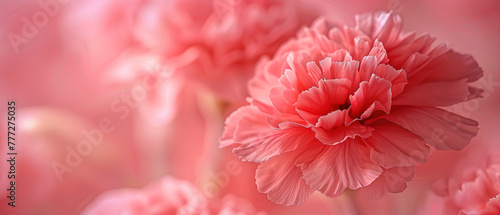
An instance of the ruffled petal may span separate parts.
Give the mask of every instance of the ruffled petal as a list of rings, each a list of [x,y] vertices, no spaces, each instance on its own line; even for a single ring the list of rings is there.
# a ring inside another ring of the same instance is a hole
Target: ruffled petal
[[[483,70],[479,66],[472,56],[458,53],[449,49],[447,52],[432,60],[422,71],[423,74],[418,74],[425,77],[425,82],[436,82],[451,81],[458,80],[467,79],[467,83],[473,82],[479,80],[483,75]]]
[[[375,75],[372,75],[369,81],[367,83],[366,81],[361,83],[359,88],[354,95],[350,96],[351,107],[349,109],[348,116],[346,123],[348,124],[357,118],[363,119],[369,117],[373,111],[381,110],[385,112],[385,113],[389,113],[391,106],[391,84],[390,82]],[[371,109],[370,106],[374,106]]]
[[[341,79],[341,78],[345,78],[350,80],[353,81],[353,88],[356,87],[359,82],[359,77],[356,75],[359,69],[359,62],[357,61],[343,61],[341,62],[332,62],[331,70],[332,78]]]
[[[439,150],[460,150],[467,146],[473,137],[477,136],[478,128],[478,124],[476,121],[466,118],[460,116],[441,109],[430,107],[399,107],[392,110],[391,114],[382,117],[386,119],[400,125],[415,134],[421,137],[431,146]]]
[[[369,80],[377,67],[378,63],[378,60],[376,56],[364,56],[360,64],[359,72],[358,73],[360,81],[369,81]]]
[[[466,101],[470,94],[469,88],[466,82],[468,79],[463,79],[461,80],[445,82],[433,82],[423,83],[419,85],[413,87],[409,87],[403,91],[400,95],[393,100],[393,105],[400,105],[423,106],[439,106],[443,107],[453,105],[462,102]]]
[[[356,28],[360,30],[368,35],[372,38],[376,38],[383,42],[385,46],[390,45],[390,47],[394,45],[394,41],[399,41],[401,31],[403,26],[403,22],[401,16],[392,12],[387,12],[367,13],[355,16],[356,24]]]
[[[292,87],[298,92],[301,92],[308,89],[313,86],[316,86],[317,84],[309,75],[306,65],[311,61],[310,57],[304,53],[298,53],[292,52],[287,57],[286,61],[291,69],[285,71],[285,74]]]
[[[383,197],[388,193],[400,193],[404,191],[407,187],[407,183],[413,178],[414,174],[414,170],[412,166],[410,167],[397,167],[388,169],[384,169],[383,173],[374,181],[369,185],[361,189],[363,195],[370,199],[375,200],[381,199]]]
[[[389,62],[389,60],[387,56],[387,53],[383,45],[384,44],[377,39],[376,39],[373,44],[373,46],[368,55],[371,56],[376,56],[378,61],[378,64],[385,64]]]
[[[339,79],[321,80],[319,83],[319,87],[313,87],[307,91],[304,92],[299,95],[297,101],[294,105],[298,114],[308,122],[313,125],[316,124],[319,117],[327,114],[332,111],[338,109],[340,105],[344,104],[347,100],[348,96],[348,90],[351,85],[351,81],[347,79],[343,78]]]
[[[354,122],[347,126],[344,124],[347,111],[345,110],[337,110],[319,118],[318,122],[315,127],[312,127],[312,129],[316,134],[315,136],[323,143],[327,145],[334,145],[342,142],[349,138],[353,139],[357,136],[364,138],[369,137],[372,133],[373,129],[369,127],[362,125],[358,122]]]
[[[313,188],[320,191],[326,195],[332,197],[341,195],[345,189],[357,189],[368,185],[374,181],[382,172],[381,168],[373,163],[369,158],[370,149],[361,141],[358,139],[348,140],[340,144],[332,146],[324,146],[323,150],[317,156],[303,171],[304,175],[303,177],[309,185]]]
[[[231,145],[236,144],[234,141],[234,134],[239,121],[246,116],[248,110],[249,111],[254,111],[252,107],[250,106],[245,106],[238,109],[232,113],[231,114],[225,121],[225,125],[223,133],[220,139],[219,140],[220,144],[220,148],[231,146]]]
[[[317,63],[312,61],[307,63],[307,67],[308,73],[312,80],[316,82],[317,82],[322,79],[324,79],[324,76],[322,71],[318,65]]]
[[[404,70],[395,70],[392,66],[384,64],[379,64],[381,65],[378,65],[374,73],[375,74],[380,77],[391,82],[392,86],[391,85],[391,90],[392,96],[393,98],[402,93],[406,84],[408,83],[406,78],[406,74]]]
[[[328,54],[328,57],[325,58],[324,61],[329,61],[330,66],[331,64],[333,62],[342,62],[347,61],[345,62],[352,61],[352,57],[348,51],[344,49],[338,49],[333,52]],[[331,67],[329,66],[325,67],[320,60],[320,64],[322,67],[323,71],[326,71]],[[327,79],[330,79],[334,76],[328,76]]]
[[[413,166],[415,160],[420,163],[425,162],[430,150],[429,146],[427,146],[425,141],[420,137],[396,124],[389,122],[384,123],[372,126],[375,129],[370,137],[364,140],[369,146],[373,148],[370,154],[370,157],[373,162],[385,168],[389,168],[407,166]]]
[[[248,82],[248,91],[252,99],[269,106],[273,106],[269,98],[270,90],[274,87],[278,85],[278,80],[288,66],[282,62],[286,60],[286,55],[281,55],[271,60],[267,57],[262,57],[260,61],[256,64],[255,73],[254,77]]]
[[[272,88],[270,92],[270,98],[272,103],[276,109],[277,110],[282,113],[287,113],[292,114],[296,113],[295,108],[286,101],[284,94],[286,93],[283,88],[282,86],[277,86],[273,88]]]
[[[481,215],[493,215],[500,214],[500,194],[495,197],[491,199],[487,202],[485,207],[483,211],[481,211]]]
[[[458,54],[450,49],[443,54],[436,56],[432,56],[428,63],[418,63],[424,66],[416,72],[411,72],[408,77],[409,83],[402,95],[394,100],[394,104],[400,105],[431,106],[450,106],[469,99],[478,97],[478,91],[471,89],[468,83],[475,81],[482,77],[483,71],[478,65],[476,61],[469,55]]]
[[[300,146],[316,140],[313,132],[309,129],[295,123],[285,123],[285,125],[280,124],[280,128],[275,128],[270,125],[269,124],[264,116],[259,112],[257,108],[249,106],[245,106],[235,113],[242,116],[230,117],[238,120],[236,128],[234,128],[234,134],[231,141],[239,145],[233,149],[233,153],[244,161],[248,161],[260,163],[265,161],[271,157],[297,149]],[[294,126],[286,126],[286,124],[290,124]]]
[[[275,203],[287,206],[293,205],[297,205],[304,202],[314,191],[305,181],[302,177],[302,170],[294,164],[295,158],[294,160],[293,152],[291,153],[273,157],[258,166],[256,173],[256,182],[259,192],[267,194],[268,198]]]

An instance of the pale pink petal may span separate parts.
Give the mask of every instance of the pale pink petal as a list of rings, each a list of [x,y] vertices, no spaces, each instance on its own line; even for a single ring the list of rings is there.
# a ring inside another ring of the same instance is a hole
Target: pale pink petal
[[[407,71],[408,75],[408,79],[416,80],[422,77],[425,77],[422,72],[426,73],[425,68],[429,63],[433,59],[445,53],[449,49],[445,44],[441,44],[434,46],[433,44],[437,38],[425,34],[421,36],[416,37],[416,34],[410,34],[401,40],[399,44],[392,49],[387,51],[390,59],[391,59],[391,65],[397,68],[403,68]]]
[[[234,139],[234,133],[238,124],[239,121],[246,116],[246,112],[249,111],[253,111],[253,108],[249,106],[245,106],[245,107],[240,108],[232,113],[231,114],[225,121],[225,126],[224,131],[220,139],[219,140],[220,144],[219,148],[227,147],[231,145],[235,144]]]
[[[388,122],[372,126],[374,130],[371,136],[364,141],[373,148],[370,155],[372,161],[377,164],[385,168],[389,168],[405,166],[413,166],[415,160],[420,163],[425,162],[430,150],[430,149],[422,138],[396,124]]]
[[[450,50],[444,54],[432,60],[425,68],[422,72],[423,73],[424,71],[428,74],[421,74],[426,77],[424,82],[438,82],[458,80],[467,79],[468,83],[475,81],[482,77],[483,73],[482,69],[478,65],[472,56],[458,53],[454,51]]]
[[[292,104],[296,102],[298,98],[298,94],[296,90],[292,87],[292,85],[288,79],[286,72],[289,70],[285,70],[285,73],[280,77],[278,81],[283,89],[283,93],[282,94],[285,100],[288,104]]]
[[[291,122],[300,124],[304,126],[308,126],[307,122],[304,121],[301,117],[296,114],[285,114],[287,113],[283,114],[269,115],[266,116],[267,122],[275,128],[279,128],[279,125],[284,122]]]
[[[391,55],[391,65],[396,68],[401,68],[408,72],[407,78],[410,79],[416,78],[421,78],[419,71],[427,65],[431,56],[417,52],[413,53],[409,52],[407,49],[401,48],[396,50],[392,50],[389,54]],[[393,57],[392,55],[397,55]],[[413,80],[410,82],[413,83]],[[400,63],[397,61],[401,61]],[[432,43],[432,41],[429,42]]]
[[[483,72],[474,59],[469,55],[465,55],[459,54],[453,51],[449,50],[445,54],[435,57],[416,73],[409,73],[408,79],[411,80],[405,90],[402,96],[394,100],[394,104],[405,105],[436,106],[448,106],[474,98],[480,95],[479,91],[471,91],[468,83],[478,80],[482,76]]]
[[[258,166],[256,173],[256,182],[259,192],[267,194],[268,198],[272,201],[278,204],[282,204],[286,206],[296,205],[304,202],[314,191],[302,178],[302,170],[294,164],[295,161],[293,155],[291,158],[288,154],[284,154],[270,158],[270,159]]]
[[[404,191],[407,187],[407,183],[413,178],[414,174],[414,170],[411,166],[409,167],[397,167],[388,169],[384,169],[383,173],[369,185],[361,189],[363,194],[369,199],[376,200],[380,199],[385,196],[388,192],[393,193],[400,193]]]
[[[257,108],[250,106],[245,106],[236,111],[234,115],[229,118],[229,120],[239,120],[236,122],[230,122],[237,125],[226,130],[234,130],[233,136],[229,138],[230,134],[221,139],[221,145],[234,144],[238,144],[238,146],[233,149],[233,153],[244,161],[249,161],[261,163],[265,161],[271,157],[297,149],[301,145],[315,140],[314,134],[311,130],[301,126],[291,126],[285,129],[277,129],[272,127],[267,121],[265,117],[259,112]]]
[[[368,13],[356,16],[356,27],[367,34],[383,43],[386,50],[392,66],[397,69],[403,68],[409,73],[409,77],[415,75],[420,76],[419,72],[427,64],[429,59],[432,58],[428,56],[439,56],[449,49],[442,45],[435,47],[431,46],[436,39],[428,35],[424,35],[416,37],[415,33],[407,34],[402,34],[402,24],[403,24],[401,16],[393,12],[378,12],[376,13]]]
[[[244,132],[237,130],[238,135],[235,139],[237,143],[241,143],[241,145],[233,149],[233,153],[244,161],[259,162],[257,163],[263,162],[272,157],[290,151],[297,149],[302,144],[306,144],[315,141],[314,134],[311,130],[303,127],[295,127],[297,128],[269,130],[269,128]]]
[[[273,88],[272,88],[270,92],[270,98],[272,103],[276,109],[277,110],[283,113],[289,113],[293,114],[297,112],[295,112],[295,108],[286,101],[286,97],[285,96],[286,94],[290,95],[292,93],[285,93],[283,87],[281,86],[277,86]]]
[[[358,30],[352,28],[344,27],[334,28],[330,29],[328,33],[328,37],[335,43],[338,49],[346,49],[350,54],[354,60],[361,61],[363,57],[367,55],[370,51],[372,47],[371,46],[372,41],[370,37],[362,32]]]
[[[427,107],[399,107],[393,109],[390,115],[382,116],[385,118],[405,128],[421,137],[431,146],[439,150],[460,150],[467,146],[471,139],[476,136],[478,129],[478,123],[475,121],[437,108]]]
[[[262,102],[262,100],[255,99],[251,98],[247,98],[247,102],[256,107],[263,113],[266,114],[278,114],[282,113],[280,112],[276,109],[268,97],[268,101],[267,101]],[[270,103],[268,104],[267,102],[268,102]]]
[[[298,156],[296,157],[295,164],[297,166],[303,171],[309,167],[309,166],[317,157],[324,149],[324,144],[319,141],[317,141],[303,147],[298,150],[297,151]]]
[[[251,98],[269,106],[272,106],[270,99],[269,100],[270,91],[272,88],[278,85],[278,80],[285,70],[287,65],[282,63],[280,60],[284,61],[287,57],[283,55],[279,58],[271,60],[267,57],[263,57],[256,66],[254,78],[251,79],[248,83],[248,88]]]
[[[284,71],[293,88],[299,92],[306,90],[313,86],[318,85],[309,75],[306,66],[308,61],[310,63],[310,57],[304,53],[290,53],[286,60],[291,70]]]
[[[392,48],[393,44],[390,43],[393,41],[398,41],[400,37],[400,31],[401,33],[403,23],[401,17],[393,12],[379,12],[375,13],[367,13],[355,16],[356,22],[356,26],[357,28],[373,38],[376,38],[383,42],[387,48]]]
[[[304,180],[315,189],[320,191],[328,196],[339,196],[348,188],[353,190],[368,185],[372,182],[382,173],[382,169],[370,161],[369,158],[370,149],[361,141],[357,139],[349,140],[333,146],[325,146],[320,154],[303,170],[304,174]]]
[[[403,93],[398,96],[399,97],[394,98],[393,105],[401,105],[424,106],[441,106],[441,107],[453,105],[462,102],[466,101],[470,94],[469,88],[466,83],[467,79],[460,80],[445,82],[429,82],[423,83],[417,86],[411,87],[406,88]]]

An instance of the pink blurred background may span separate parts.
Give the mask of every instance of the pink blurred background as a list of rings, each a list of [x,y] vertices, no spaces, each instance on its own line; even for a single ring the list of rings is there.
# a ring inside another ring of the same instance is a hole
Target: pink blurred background
[[[211,201],[229,195],[248,200],[255,210],[275,214],[426,214],[436,209],[434,191],[451,176],[463,173],[462,169],[475,168],[483,163],[485,158],[499,152],[500,126],[500,39],[500,2],[495,0],[474,1],[470,0],[451,1],[409,0],[372,1],[320,0],[305,1],[186,0],[147,1],[87,0],[1,1],[0,96],[2,114],[0,155],[1,189],[2,196],[8,195],[7,130],[7,100],[16,102],[16,149],[18,153],[16,167],[16,208],[8,207],[9,198],[0,199],[0,214],[79,214],[98,196],[108,190],[124,188],[141,189],[167,176],[187,181]],[[478,121],[480,130],[469,146],[460,152],[445,152],[433,151],[427,163],[417,166],[415,176],[404,193],[390,195],[378,201],[366,200],[354,191],[333,200],[317,192],[303,205],[288,207],[275,204],[257,191],[254,176],[256,164],[243,162],[232,154],[230,149],[219,149],[218,142],[226,117],[244,102],[246,81],[252,75],[253,67],[261,55],[271,55],[280,44],[295,34],[296,30],[322,15],[346,24],[354,24],[354,14],[377,10],[393,10],[403,16],[406,30],[430,34],[459,52],[471,54],[484,70],[484,77],[476,83],[484,90],[483,98],[449,108],[455,112]],[[85,140],[97,142],[71,166],[66,160]],[[71,169],[62,173],[53,169],[60,163]],[[37,19],[38,25],[26,28],[26,21]],[[254,32],[246,32],[242,26],[253,26]]]

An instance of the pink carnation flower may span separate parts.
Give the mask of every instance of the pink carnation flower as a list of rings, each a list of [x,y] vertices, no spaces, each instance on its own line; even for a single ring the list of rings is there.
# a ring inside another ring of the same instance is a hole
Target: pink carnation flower
[[[469,181],[464,181],[461,185],[460,189],[453,193],[455,203],[462,208],[461,212],[468,214],[500,214],[500,163],[495,163],[483,169],[480,169],[475,172],[473,180]]]
[[[167,177],[158,183],[153,184],[141,190],[131,189],[121,189],[109,191],[100,196],[86,208],[82,214],[170,214],[207,214],[206,209],[206,200],[200,192],[188,182],[169,177]]]
[[[485,160],[479,158],[465,157],[462,163],[457,164],[459,171],[455,172],[448,180],[435,184],[435,188],[436,194],[432,194],[428,195],[423,207],[418,214],[444,214],[493,215],[500,214],[500,161],[496,152],[496,157],[490,157]],[[478,166],[477,160],[480,161]]]
[[[167,59],[195,59],[190,63],[177,70],[182,74],[200,83],[219,97],[233,102],[243,100],[248,94],[245,84],[252,77],[255,64],[262,55],[273,55],[280,45],[294,35],[297,30],[304,24],[310,24],[316,15],[312,15],[306,4],[297,1],[271,0],[184,0],[163,1],[153,0],[147,2],[138,14],[137,23],[135,27],[135,33],[140,43],[151,50],[160,54]]]
[[[223,215],[230,214],[253,215],[266,215],[267,213],[256,210],[254,206],[248,201],[231,195],[227,195],[221,199],[211,199],[206,197],[195,187],[190,182],[170,177],[165,177],[160,182],[154,183],[142,189],[121,189],[108,191],[97,198],[84,210],[82,214],[90,214],[94,215],[105,214],[120,214],[141,215],[145,214],[149,215],[164,214],[202,215],[215,214]]]
[[[413,33],[403,33],[401,16],[391,13],[380,12],[357,16],[355,27],[342,26],[319,19],[312,26],[299,32],[296,38],[283,45],[273,58],[262,60],[257,67],[255,77],[249,82],[250,104],[235,111],[226,121],[226,127],[221,140],[221,147],[234,147],[233,153],[244,161],[261,163],[256,171],[256,183],[260,192],[267,194],[269,199],[276,203],[286,205],[296,205],[305,201],[311,193],[317,190],[331,197],[339,196],[347,189],[355,190],[362,188],[367,196],[374,199],[380,198],[388,192],[394,193],[401,192],[406,188],[406,182],[412,179],[414,162],[424,163],[431,146],[439,150],[462,150],[478,132],[477,122],[437,108],[455,104],[478,97],[481,91],[468,85],[482,76],[482,71],[471,56],[459,54],[449,49],[444,44],[432,45],[435,39],[427,35],[417,36]]]

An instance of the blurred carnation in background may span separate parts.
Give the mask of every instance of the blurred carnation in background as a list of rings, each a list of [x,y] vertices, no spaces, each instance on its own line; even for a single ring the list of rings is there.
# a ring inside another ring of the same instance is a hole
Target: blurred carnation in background
[[[500,90],[500,27],[499,2],[495,0],[474,1],[386,0],[164,0],[19,0],[0,2],[0,98],[2,111],[0,157],[1,187],[0,214],[333,214],[496,214],[500,211],[499,166]],[[427,162],[415,165],[413,178],[404,192],[386,195],[378,200],[366,199],[364,193],[348,190],[334,199],[315,191],[303,204],[287,207],[272,201],[257,188],[255,174],[259,164],[241,161],[229,148],[219,148],[219,139],[223,133],[225,120],[235,110],[247,104],[248,85],[258,67],[279,53],[304,29],[320,17],[342,25],[355,26],[355,15],[383,10],[402,16],[404,32],[428,33],[458,53],[471,55],[484,72],[483,77],[470,85],[482,90],[481,97],[444,108],[449,111],[479,122],[479,133],[462,151],[430,150]],[[8,206],[10,189],[7,120],[7,101],[16,101],[16,150],[15,207]]]

